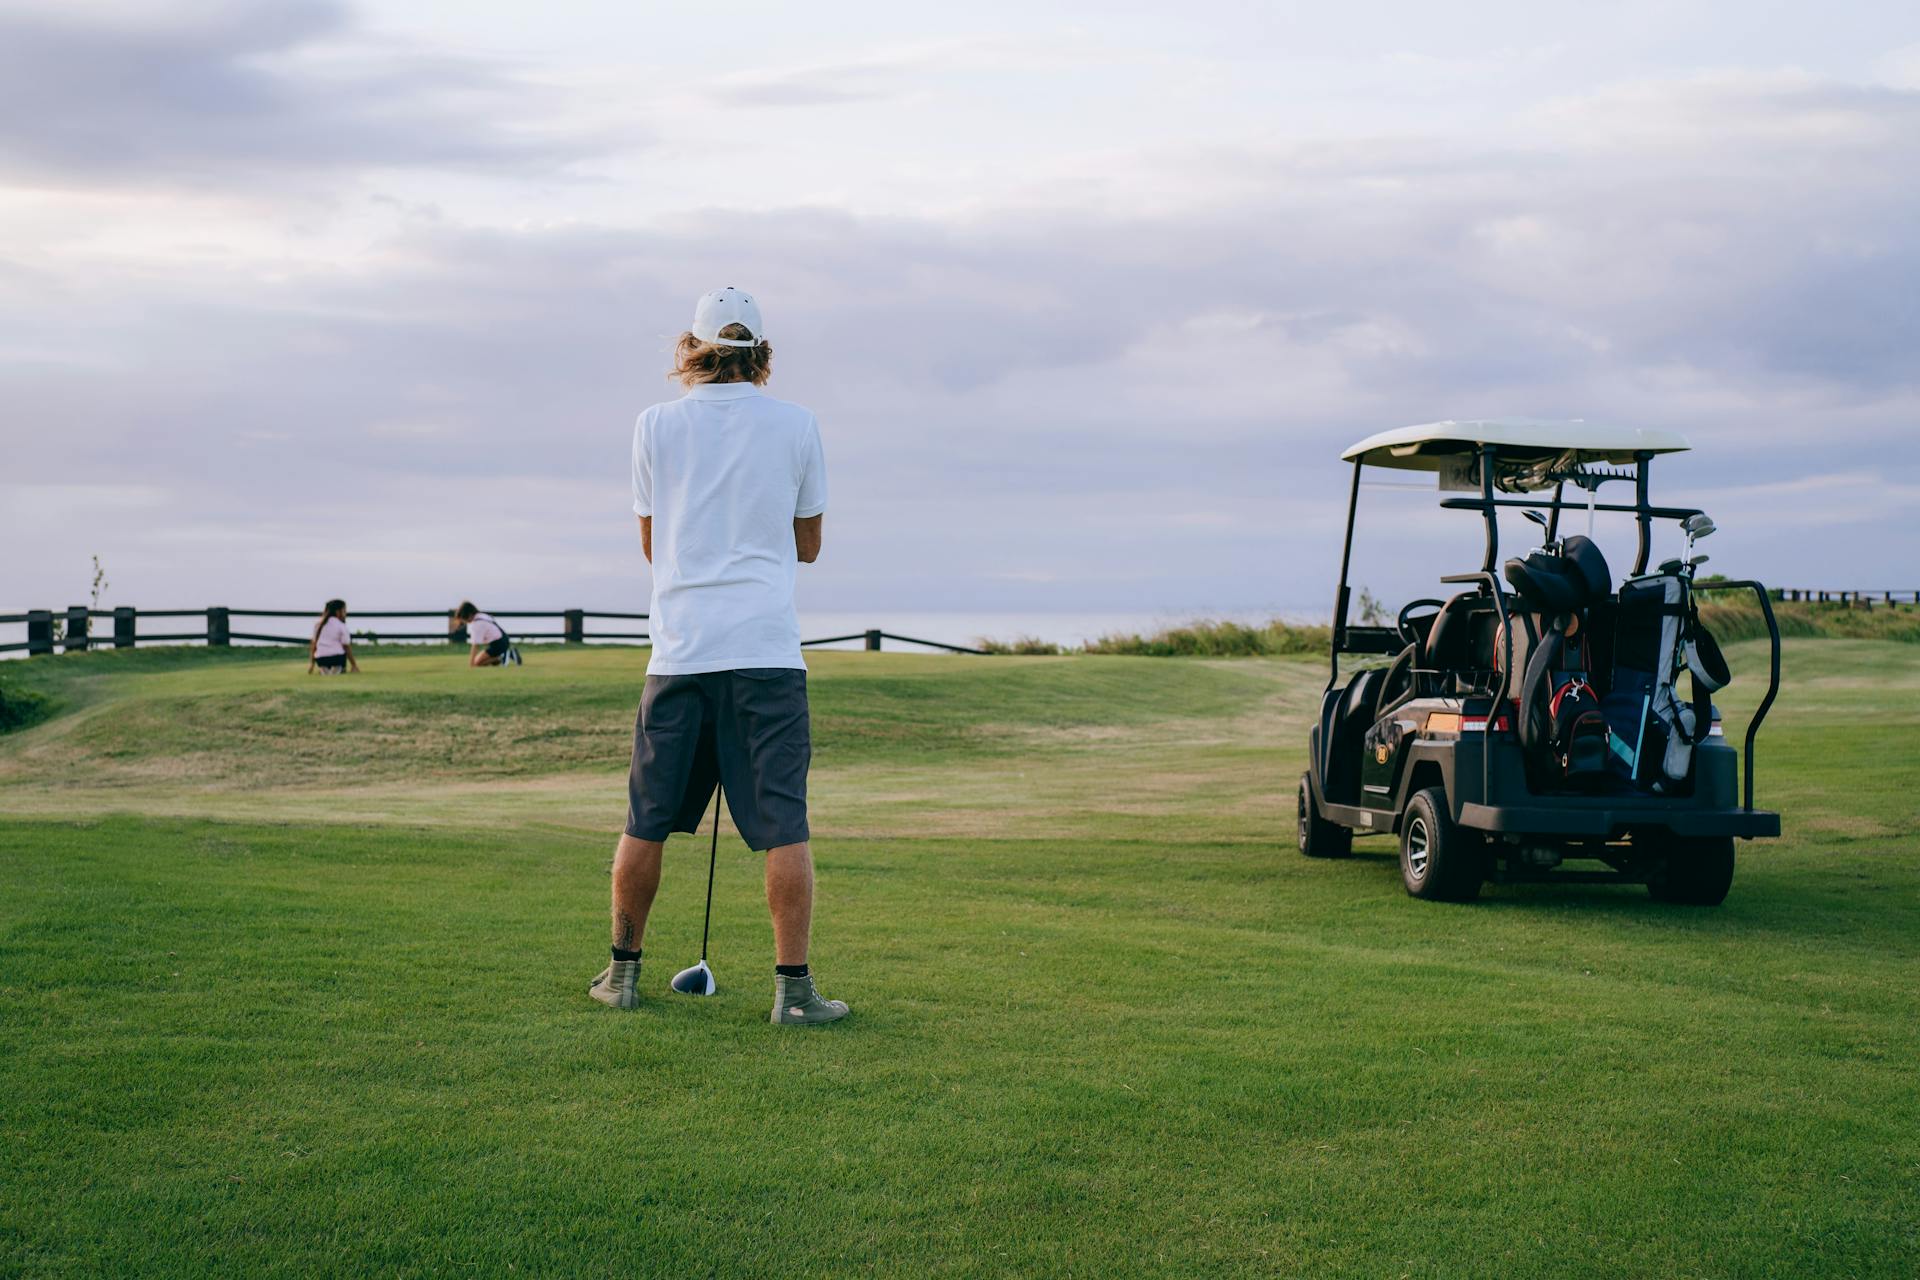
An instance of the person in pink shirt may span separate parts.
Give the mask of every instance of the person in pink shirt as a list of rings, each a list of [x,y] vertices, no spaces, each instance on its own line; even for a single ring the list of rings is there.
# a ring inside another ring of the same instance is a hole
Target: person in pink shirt
[[[333,599],[326,603],[323,616],[316,625],[309,649],[309,673],[340,674],[350,671],[358,674],[359,668],[352,650],[351,638],[347,622],[347,608],[345,600]]]

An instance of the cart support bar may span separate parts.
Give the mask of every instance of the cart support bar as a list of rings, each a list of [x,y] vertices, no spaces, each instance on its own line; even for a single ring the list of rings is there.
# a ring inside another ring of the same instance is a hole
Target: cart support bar
[[[1695,583],[1693,589],[1697,592],[1716,590],[1751,590],[1757,599],[1767,626],[1770,643],[1770,678],[1768,688],[1749,722],[1745,736],[1742,762],[1744,806],[1749,812],[1754,809],[1754,752],[1757,733],[1776,698],[1780,683],[1782,638],[1771,605],[1770,593],[1764,585],[1754,580],[1722,580],[1708,583]]]

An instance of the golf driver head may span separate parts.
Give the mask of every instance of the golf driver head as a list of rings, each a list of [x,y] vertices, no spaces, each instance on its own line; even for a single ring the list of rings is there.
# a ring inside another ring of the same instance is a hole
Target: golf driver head
[[[704,959],[699,963],[676,974],[670,982],[671,990],[678,993],[699,996],[710,996],[717,993],[717,981]]]

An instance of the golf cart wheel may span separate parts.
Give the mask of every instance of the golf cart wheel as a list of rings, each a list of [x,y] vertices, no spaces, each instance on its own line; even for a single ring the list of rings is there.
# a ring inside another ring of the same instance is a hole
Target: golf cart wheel
[[[1664,855],[1655,865],[1648,886],[1649,894],[1655,901],[1694,906],[1718,906],[1725,900],[1731,886],[1735,859],[1733,837],[1680,838],[1671,837],[1659,843]]]
[[[1422,900],[1464,902],[1476,898],[1486,875],[1486,844],[1477,832],[1458,828],[1449,814],[1443,789],[1436,786],[1421,790],[1411,799],[1402,822],[1400,864],[1407,894]]]
[[[1305,857],[1326,858],[1346,856],[1351,852],[1352,833],[1350,829],[1327,820],[1320,815],[1314,800],[1308,775],[1302,774],[1298,790],[1298,826],[1297,841],[1299,850]]]

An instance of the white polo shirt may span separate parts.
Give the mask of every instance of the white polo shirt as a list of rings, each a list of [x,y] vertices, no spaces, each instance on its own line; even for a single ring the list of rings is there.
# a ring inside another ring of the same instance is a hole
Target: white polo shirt
[[[793,598],[797,561],[792,521],[821,514],[828,505],[824,458],[818,424],[809,409],[767,396],[750,383],[696,384],[683,398],[646,409],[636,424],[632,459],[635,514],[652,517],[653,589],[649,628],[653,645],[648,674],[669,675],[749,668],[804,668]]]

